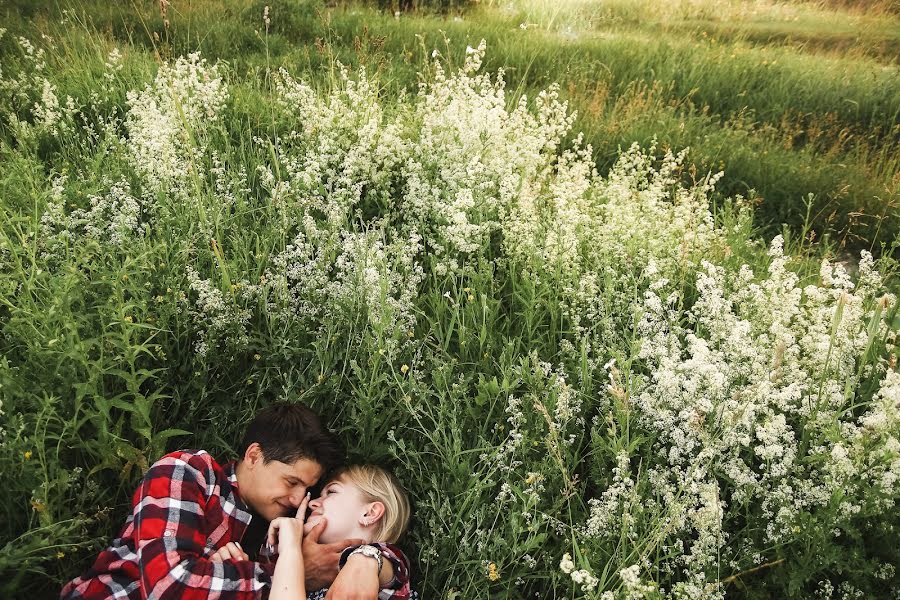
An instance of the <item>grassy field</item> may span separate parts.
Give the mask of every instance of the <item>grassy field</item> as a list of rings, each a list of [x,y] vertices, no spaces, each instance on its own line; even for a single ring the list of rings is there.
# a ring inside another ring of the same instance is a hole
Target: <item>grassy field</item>
[[[415,560],[414,583],[427,598],[659,598],[896,597],[900,484],[897,264],[900,223],[900,17],[894,4],[821,2],[510,0],[451,5],[442,13],[303,1],[47,2],[0,2],[0,481],[8,496],[0,511],[0,589],[7,597],[52,597],[118,530],[143,469],[169,449],[201,446],[226,459],[253,410],[276,399],[302,400],[323,413],[347,442],[352,458],[380,461],[395,470],[414,498],[413,528],[403,542]]]
[[[148,4],[95,7],[72,19],[89,21],[90,28],[170,57],[194,51],[229,61],[236,73],[283,64],[315,81],[334,59],[348,65],[365,64],[376,71],[387,96],[414,92],[420,64],[436,48],[449,58],[483,38],[488,42],[487,70],[506,69],[512,95],[532,94],[556,80],[579,117],[574,130],[585,132],[601,171],[610,168],[620,149],[636,141],[646,146],[654,137],[666,148],[692,147],[692,159],[700,171],[725,170],[721,191],[726,195],[755,193],[762,203],[756,223],[775,234],[785,222],[798,231],[807,216],[806,198],[812,193],[813,230],[853,249],[868,248],[876,252],[897,235],[900,90],[897,62],[898,18],[891,14],[850,14],[802,3],[685,2],[668,4],[663,12],[650,2],[531,2],[478,5],[462,15],[439,18],[404,14],[400,19],[357,6],[318,10],[307,3],[270,2],[271,23],[268,34],[260,33],[261,2],[234,2],[221,11],[216,4],[200,2],[172,5],[165,25],[157,7]]]

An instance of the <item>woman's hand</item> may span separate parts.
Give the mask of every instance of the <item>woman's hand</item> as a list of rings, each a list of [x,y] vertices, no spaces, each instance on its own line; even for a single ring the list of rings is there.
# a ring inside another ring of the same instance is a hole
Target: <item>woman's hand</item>
[[[270,547],[277,547],[279,556],[275,568],[272,580],[269,600],[298,600],[306,598],[303,555],[301,546],[303,538],[303,527],[310,497],[308,493],[299,506],[296,517],[282,517],[271,521],[267,536],[267,542]]]
[[[302,556],[303,527],[305,522],[306,512],[310,497],[309,492],[301,502],[295,517],[280,517],[271,521],[267,535],[267,544],[273,548],[277,548],[278,555],[294,552],[298,555]]]
[[[243,551],[238,542],[230,542],[218,550],[210,556],[209,560],[213,562],[223,562],[226,560],[249,560],[248,555]]]

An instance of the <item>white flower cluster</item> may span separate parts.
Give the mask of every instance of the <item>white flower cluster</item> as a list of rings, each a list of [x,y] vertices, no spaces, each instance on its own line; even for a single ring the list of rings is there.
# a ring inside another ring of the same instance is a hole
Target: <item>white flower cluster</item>
[[[575,569],[575,565],[569,553],[565,553],[561,559],[559,567],[562,572],[569,575],[574,583],[580,586],[582,591],[586,593],[591,592],[597,587],[599,580],[587,570],[583,569]]]
[[[630,503],[640,501],[634,490],[634,481],[630,474],[630,461],[628,455],[623,450],[617,457],[617,466],[612,469],[613,476],[611,485],[602,493],[600,498],[592,498],[588,500],[590,514],[582,531],[583,536],[594,538],[602,536],[609,532],[620,530],[624,527],[626,531],[630,530],[632,524],[628,507]]]
[[[77,107],[73,98],[67,95],[63,103],[59,97],[56,86],[46,77],[47,67],[45,50],[34,45],[31,40],[21,36],[16,39],[23,56],[17,74],[7,79],[3,75],[3,69],[0,67],[0,91],[12,97],[16,106],[5,115],[9,120],[12,127],[21,139],[27,139],[37,134],[43,133],[55,136],[72,130]],[[16,115],[18,107],[30,107],[33,118],[33,125],[21,121]],[[45,41],[52,42],[49,37],[45,36]],[[6,29],[0,32],[1,39]]]
[[[434,248],[438,255],[448,257],[436,268],[454,270],[460,266],[459,259],[485,245],[490,231],[501,229],[504,236],[504,247],[508,253],[527,253],[534,245],[532,230],[537,221],[526,217],[535,211],[538,194],[556,177],[553,167],[559,145],[574,121],[574,114],[567,114],[567,105],[559,100],[556,86],[538,95],[535,110],[529,106],[527,97],[521,96],[514,110],[508,111],[503,71],[492,81],[488,74],[477,74],[486,51],[483,40],[478,48],[468,51],[464,68],[448,78],[436,62],[434,82],[421,85],[415,108],[414,122],[418,128],[405,164],[408,182],[402,202],[407,211],[421,221],[433,224],[438,242]]]
[[[631,600],[639,600],[654,592],[656,588],[651,584],[646,584],[641,581],[640,576],[640,569],[639,565],[635,564],[619,570],[619,576],[623,585],[626,599]]]
[[[228,91],[217,65],[210,66],[197,52],[184,57],[179,57],[173,65],[165,64],[161,65],[154,81],[141,91],[131,91],[127,93],[128,111],[125,123],[128,135],[127,144],[129,160],[147,188],[145,194],[152,198],[164,190],[183,200],[187,193],[186,187],[192,172],[196,175],[196,155],[205,148],[210,128],[219,122],[228,96]]]
[[[681,273],[692,272],[714,247],[725,247],[725,233],[715,227],[708,197],[721,174],[709,177],[702,183],[689,188],[680,185],[678,175],[687,154],[686,150],[675,155],[667,151],[658,166],[654,166],[654,146],[645,151],[635,145],[622,154],[606,178],[595,178],[592,187],[593,202],[586,204],[577,227],[557,222],[556,227],[572,240],[576,240],[580,251],[567,258],[565,269],[563,311],[590,354],[609,346],[610,337],[631,324],[610,322],[610,290],[617,295],[634,288],[665,287]],[[742,210],[742,219],[750,219],[750,211]],[[569,211],[579,204],[568,202]]]
[[[468,53],[465,67],[449,78],[436,63],[434,81],[422,85],[412,106],[401,106],[391,118],[384,115],[375,90],[361,69],[354,79],[342,67],[340,85],[325,98],[282,71],[277,81],[281,107],[297,121],[297,129],[279,141],[280,157],[288,183],[270,180],[270,190],[278,190],[278,202],[305,209],[313,207],[324,213],[331,224],[340,224],[357,211],[367,218],[389,215],[401,231],[415,230],[426,233],[429,254],[437,258],[434,268],[438,274],[460,269],[467,255],[485,248],[489,232],[503,229],[506,251],[525,256],[535,241],[522,248],[524,217],[535,197],[558,177],[559,182],[550,192],[562,207],[585,186],[577,179],[585,170],[586,161],[572,166],[575,154],[568,154],[558,169],[553,168],[557,149],[573,120],[555,87],[539,95],[535,112],[523,96],[514,111],[508,111],[502,74],[493,82],[489,75],[476,75],[485,51],[483,43]],[[535,215],[531,227],[540,223]]]
[[[59,176],[53,180],[51,195],[45,212],[41,219],[41,227],[42,239],[48,253],[53,253],[58,250],[60,245],[76,243],[85,238],[121,249],[136,237],[146,234],[147,226],[141,223],[141,203],[132,194],[128,182],[123,179],[111,185],[109,191],[102,195],[90,195],[88,199],[90,207],[86,209],[74,209],[67,213],[64,192],[66,176]]]
[[[801,286],[798,277],[789,270],[780,236],[771,244],[768,276],[759,281],[747,266],[735,273],[704,261],[696,279],[696,301],[684,310],[679,292],[666,293],[667,282],[648,287],[642,304],[640,370],[630,373],[637,386],[630,399],[640,425],[653,434],[657,464],[645,466],[655,499],[643,499],[644,507],[666,507],[668,543],[682,548],[674,562],[683,566],[684,576],[671,592],[678,597],[708,597],[710,585],[705,577],[724,551],[726,520],[743,510],[756,510],[767,527],[758,544],[784,543],[796,535],[802,514],[830,515],[834,526],[863,510],[876,514],[892,510],[898,494],[900,375],[882,359],[866,364],[865,357],[875,340],[884,340],[890,352],[897,339],[883,317],[897,299],[889,295],[879,297],[881,281],[870,256],[863,254],[858,281],[854,284],[841,266],[823,262],[820,283]],[[583,533],[589,537],[616,536],[621,532],[617,507],[630,488],[625,461],[615,471],[612,486],[591,503],[591,514]],[[856,396],[862,380],[882,381],[871,401]],[[720,474],[729,486],[729,508],[720,497]],[[753,545],[752,539],[734,541],[735,547]]]
[[[327,221],[334,227],[344,227],[356,210],[364,208],[381,216],[394,199],[390,197],[391,178],[400,169],[405,143],[399,136],[401,124],[386,122],[375,88],[369,81],[363,68],[353,78],[345,67],[340,66],[339,85],[325,97],[307,85],[293,79],[283,68],[276,79],[277,102],[295,128],[276,142],[286,181],[276,183],[273,178],[268,185],[274,201],[288,214],[304,214],[310,207],[324,214]],[[361,206],[364,200],[373,206]]]
[[[197,354],[202,357],[223,347],[231,353],[238,352],[245,349],[250,341],[247,332],[247,324],[251,315],[250,311],[240,306],[239,299],[253,298],[258,291],[246,282],[232,285],[232,289],[226,294],[211,280],[201,278],[195,269],[188,265],[186,273],[190,287],[194,297],[189,300],[188,309],[200,327],[194,349]]]
[[[375,231],[358,233],[320,229],[308,215],[304,220],[304,228],[289,246],[273,260],[274,268],[267,271],[266,278],[274,295],[269,307],[270,314],[286,321],[299,320],[312,330],[324,329],[329,323],[354,322],[361,317],[382,340],[388,350],[395,350],[414,328],[416,319],[413,306],[423,274],[421,266],[414,261],[422,243],[414,232],[407,238],[388,244]]]

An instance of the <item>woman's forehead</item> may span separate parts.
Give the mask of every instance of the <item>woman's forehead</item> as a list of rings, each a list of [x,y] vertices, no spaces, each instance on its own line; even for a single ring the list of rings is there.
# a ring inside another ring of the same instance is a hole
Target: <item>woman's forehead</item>
[[[346,485],[353,485],[352,481],[349,480],[346,475],[342,473],[334,477],[332,477],[327,480],[325,485],[337,484]]]

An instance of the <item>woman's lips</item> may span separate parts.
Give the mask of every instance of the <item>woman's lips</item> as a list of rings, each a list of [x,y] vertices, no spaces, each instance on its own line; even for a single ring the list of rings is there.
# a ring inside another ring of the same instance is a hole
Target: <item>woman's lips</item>
[[[319,513],[314,513],[307,518],[304,524],[304,533],[308,533],[323,519],[323,515]]]

